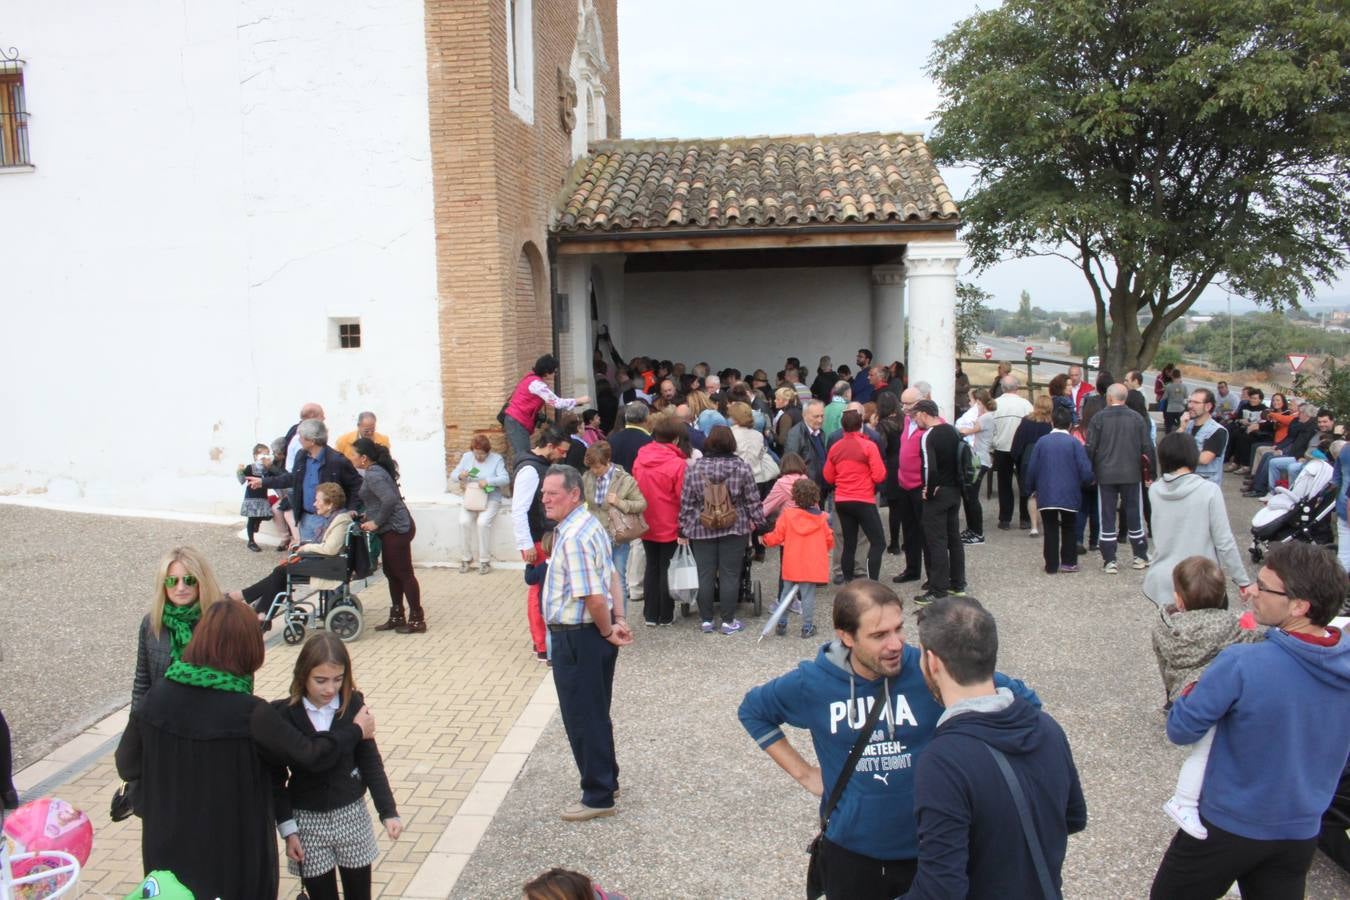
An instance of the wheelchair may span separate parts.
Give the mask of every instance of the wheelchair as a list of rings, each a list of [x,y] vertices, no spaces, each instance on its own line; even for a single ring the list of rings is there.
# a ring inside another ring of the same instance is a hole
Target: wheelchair
[[[357,641],[364,629],[364,615],[362,603],[352,588],[352,581],[369,579],[378,568],[379,538],[360,530],[358,523],[354,522],[348,529],[345,549],[336,556],[302,556],[286,568],[286,589],[274,595],[267,612],[268,622],[280,617],[283,640],[290,645],[302,644],[308,628],[324,628],[346,642]],[[321,587],[301,598],[295,590],[316,580],[337,585],[333,587]]]

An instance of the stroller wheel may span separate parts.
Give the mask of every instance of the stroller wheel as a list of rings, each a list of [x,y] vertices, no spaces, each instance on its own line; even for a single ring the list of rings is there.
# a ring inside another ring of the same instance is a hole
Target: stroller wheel
[[[334,608],[329,612],[325,620],[325,626],[327,630],[345,642],[351,642],[360,637],[364,627],[364,618],[360,609],[351,605],[343,605]]]
[[[283,631],[283,639],[289,645],[296,645],[302,642],[305,637],[305,626],[293,621],[288,621]]]
[[[762,614],[762,591],[760,581],[755,581],[753,585],[753,615],[757,617]]]

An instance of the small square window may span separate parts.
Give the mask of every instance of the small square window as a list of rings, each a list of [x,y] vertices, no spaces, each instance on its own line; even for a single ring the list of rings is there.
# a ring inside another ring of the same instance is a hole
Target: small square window
[[[359,318],[334,318],[329,320],[329,349],[360,349],[362,345],[361,340],[361,327]]]

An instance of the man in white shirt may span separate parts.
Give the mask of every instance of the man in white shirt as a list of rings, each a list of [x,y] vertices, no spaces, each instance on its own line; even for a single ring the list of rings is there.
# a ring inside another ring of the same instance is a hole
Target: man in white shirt
[[[1003,391],[997,399],[994,420],[995,429],[992,454],[994,470],[998,478],[999,507],[998,526],[999,530],[1009,530],[1011,526],[1014,492],[1014,461],[1010,450],[1015,432],[1022,419],[1033,411],[1032,404],[1019,394],[1020,382],[1016,375],[1009,374],[1002,379]],[[1019,522],[1023,529],[1030,529],[1030,517],[1026,498],[1018,493]]]
[[[540,541],[545,532],[553,527],[546,517],[542,499],[542,480],[549,466],[564,459],[570,446],[570,438],[558,428],[548,425],[537,433],[534,449],[515,460],[511,517],[515,543],[527,567],[533,567],[544,558]],[[527,616],[536,655],[541,662],[547,660],[546,631],[540,605],[540,584],[536,580],[527,591]]]

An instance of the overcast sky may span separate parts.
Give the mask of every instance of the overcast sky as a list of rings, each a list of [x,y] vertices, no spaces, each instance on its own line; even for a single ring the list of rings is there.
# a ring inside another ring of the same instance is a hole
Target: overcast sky
[[[712,137],[877,131],[930,132],[939,94],[922,70],[934,43],[961,18],[994,4],[960,0],[919,3],[894,0],[683,0],[619,0],[623,137]],[[1003,262],[974,279],[994,296],[994,306],[1015,309],[1021,289],[1030,291],[1034,304],[1049,309],[1091,310],[1092,298],[1080,271],[1060,259],[1028,259]],[[1310,310],[1350,304],[1350,285],[1343,281],[1322,291]],[[942,171],[959,203],[970,182],[959,170]],[[1196,309],[1222,310],[1228,301],[1225,292],[1211,288]],[[1234,297],[1234,312],[1252,310],[1250,302]]]

